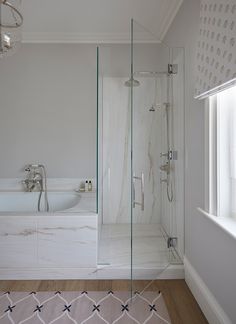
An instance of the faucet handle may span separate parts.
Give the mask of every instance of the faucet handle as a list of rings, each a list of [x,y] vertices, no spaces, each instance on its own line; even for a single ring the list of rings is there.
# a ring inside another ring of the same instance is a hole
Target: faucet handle
[[[166,179],[160,179],[160,183],[167,183],[168,180]]]
[[[161,157],[168,157],[169,155],[168,151],[167,153],[162,153],[161,151],[160,156]]]
[[[31,170],[35,170],[40,168],[44,166],[41,164],[28,164],[26,165],[24,170],[27,172],[30,172]]]

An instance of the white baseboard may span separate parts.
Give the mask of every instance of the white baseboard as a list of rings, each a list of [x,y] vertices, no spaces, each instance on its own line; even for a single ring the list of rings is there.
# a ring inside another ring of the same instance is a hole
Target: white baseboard
[[[186,257],[184,259],[185,274],[185,278],[186,282],[198,303],[204,314],[210,324],[233,324],[224,311],[215,298],[201,278]]]

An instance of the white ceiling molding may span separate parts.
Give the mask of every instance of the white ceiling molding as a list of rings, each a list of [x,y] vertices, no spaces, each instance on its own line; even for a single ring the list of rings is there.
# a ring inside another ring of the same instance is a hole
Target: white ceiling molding
[[[184,0],[180,0],[175,7],[172,12],[169,13],[169,15],[167,15],[165,23],[160,34],[160,40],[163,41],[168,31],[176,16]]]
[[[23,43],[93,43],[97,44],[102,43],[130,43],[130,22],[132,18],[139,23],[152,32],[155,37],[148,36],[147,32],[142,35],[138,35],[138,42],[143,43],[157,43],[163,40],[179,9],[184,0],[85,0],[70,0],[70,5],[63,0],[22,0],[22,8],[24,17],[23,38]]]
[[[126,44],[130,43],[130,33],[123,33],[119,34],[111,33],[105,33],[103,34],[99,33],[95,34],[85,33],[31,33],[27,32],[23,33],[22,42],[25,43],[43,43],[50,44],[48,43],[57,44],[65,43],[78,44],[82,43],[93,44]],[[139,33],[138,40],[134,42],[139,43],[160,43],[161,41],[152,37],[148,38],[145,33],[145,35]]]

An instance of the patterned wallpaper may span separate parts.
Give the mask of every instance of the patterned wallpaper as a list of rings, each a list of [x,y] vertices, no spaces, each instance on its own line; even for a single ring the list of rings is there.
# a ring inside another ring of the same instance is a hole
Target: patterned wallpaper
[[[236,80],[236,0],[202,0],[201,3],[200,28],[200,32],[197,50],[197,78],[196,83],[195,96],[200,98],[211,93],[219,88],[226,83],[230,84]]]

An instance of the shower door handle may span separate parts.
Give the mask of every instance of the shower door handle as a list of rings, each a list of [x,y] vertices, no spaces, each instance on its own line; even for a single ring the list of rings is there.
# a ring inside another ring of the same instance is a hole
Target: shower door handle
[[[141,210],[144,211],[144,173],[141,173],[141,177],[134,176],[136,175],[134,173],[133,176],[133,207],[134,209],[136,205],[137,205],[141,206]],[[140,180],[141,184],[141,202],[136,202],[135,199],[135,180]]]
[[[132,185],[133,191],[133,195],[132,200],[133,198],[132,205],[134,209],[136,204],[135,199],[136,195],[135,194],[135,177],[136,179],[135,174],[134,172],[133,177]]]
[[[141,210],[144,211],[144,173],[141,173]]]

